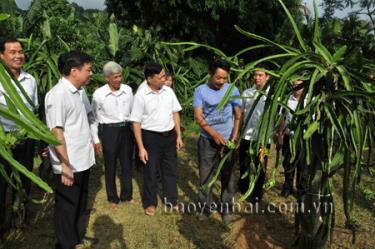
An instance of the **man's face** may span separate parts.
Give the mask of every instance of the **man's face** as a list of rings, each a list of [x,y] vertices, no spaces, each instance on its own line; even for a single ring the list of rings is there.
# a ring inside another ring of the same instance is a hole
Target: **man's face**
[[[270,76],[263,71],[257,70],[254,73],[253,78],[256,84],[256,88],[261,91],[266,84]]]
[[[228,82],[228,72],[223,69],[219,68],[217,68],[216,72],[212,75],[211,76],[211,83],[212,83],[217,86],[221,86]]]
[[[74,78],[75,78],[76,82],[82,86],[88,84],[93,73],[92,72],[92,64],[90,63],[84,63],[82,67],[80,68],[72,68],[71,73]]]
[[[0,57],[4,63],[10,70],[14,70],[19,71],[22,67],[24,63],[25,59],[25,55],[21,45],[19,42],[8,42],[10,43],[5,43],[5,48],[3,52],[4,53],[0,53]]]
[[[150,85],[157,89],[161,89],[164,84],[165,84],[166,76],[164,69],[162,69],[162,71],[158,74],[153,75],[152,77],[148,77],[147,80]]]
[[[119,90],[121,85],[122,80],[123,78],[122,73],[115,73],[109,76],[106,76],[106,79],[110,87],[115,90]]]
[[[295,95],[301,95],[303,92],[304,88],[302,88],[298,89],[298,86],[304,82],[301,80],[297,80],[293,83],[292,88],[293,90]]]

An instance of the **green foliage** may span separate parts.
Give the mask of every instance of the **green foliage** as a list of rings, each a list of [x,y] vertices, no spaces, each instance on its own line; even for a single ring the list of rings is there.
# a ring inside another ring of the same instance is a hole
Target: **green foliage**
[[[15,0],[2,0],[0,3],[0,13],[4,13],[11,14],[15,13],[19,11],[16,4]]]
[[[108,48],[109,46],[110,54],[114,59],[119,48],[119,35],[116,23],[114,21],[114,16],[111,16],[111,21],[109,25],[109,31],[108,29],[109,35],[109,43]]]
[[[205,44],[210,44],[227,52],[232,53],[241,49],[250,42],[233,30],[235,24],[245,28],[245,29],[272,39],[276,37],[288,37],[291,33],[283,11],[279,7],[276,0],[265,1],[253,0],[241,0],[219,1],[208,0],[202,1],[182,1],[168,0],[148,1],[142,0],[132,1],[106,0],[106,4],[109,15],[114,14],[122,26],[130,28],[135,24],[143,29],[150,29],[154,28],[159,30],[159,37],[164,40],[189,40]],[[301,1],[297,0],[289,0],[285,2],[295,15],[300,16],[300,7]]]
[[[359,189],[362,194],[367,201],[371,201],[375,199],[375,192],[374,192],[367,188],[365,186],[362,181],[359,185]]]
[[[65,0],[33,0],[30,9],[25,13],[14,8],[13,1],[1,1],[0,5],[14,10],[6,21],[1,23],[1,34],[10,34],[20,37],[28,57],[25,69],[36,77],[41,98],[56,83],[60,75],[57,69],[57,58],[61,52],[72,49],[82,49],[94,57],[94,77],[87,89],[89,94],[105,82],[101,72],[102,65],[109,60],[115,60],[124,67],[124,81],[134,88],[143,81],[143,66],[146,61],[157,60],[173,75],[174,89],[182,105],[185,118],[191,120],[193,116],[192,98],[194,88],[207,81],[207,60],[213,57],[226,58],[233,68],[229,79],[242,91],[251,85],[249,78],[260,62],[266,62],[275,68],[267,72],[274,77],[269,83],[268,101],[258,126],[259,136],[255,145],[248,152],[253,155],[261,150],[266,154],[264,146],[273,135],[280,120],[279,109],[286,106],[288,98],[292,92],[290,82],[303,78],[307,104],[298,106],[292,122],[297,128],[291,142],[292,160],[296,158],[297,147],[305,150],[307,163],[326,176],[319,180],[319,192],[329,197],[333,189],[329,177],[344,168],[343,199],[349,226],[355,228],[355,223],[350,216],[350,210],[353,204],[353,195],[365,164],[362,155],[374,137],[374,80],[375,66],[373,62],[375,43],[372,20],[362,20],[355,14],[344,20],[333,18],[306,17],[306,25],[301,22],[301,0],[277,1],[237,0],[174,1],[130,1],[106,0],[108,11],[87,11]],[[25,114],[18,97],[10,93],[8,110],[0,109],[1,114],[12,119],[25,129],[25,134],[51,142],[50,133],[29,113]],[[4,146],[6,157],[10,147],[19,141],[22,137],[0,133],[0,146]],[[251,179],[249,189],[244,198],[250,194],[259,175],[252,164],[247,174]],[[334,223],[328,215],[323,215],[324,224],[322,228],[323,234],[316,235],[316,241],[321,242],[328,225]],[[266,187],[273,187],[275,174],[273,169]],[[17,108],[33,122],[27,123],[18,115]],[[0,15],[0,20],[5,19],[9,15]],[[7,80],[4,72],[0,80]],[[23,172],[19,165],[12,166]],[[194,42],[178,42],[189,39]],[[229,99],[229,94],[222,104]]]
[[[8,14],[0,14],[0,21],[2,21],[7,19],[11,16]]]
[[[298,79],[303,79],[304,91],[290,124],[296,128],[290,142],[292,155],[291,161],[296,160],[296,164],[301,159],[296,153],[302,153],[310,169],[308,188],[309,193],[302,202],[311,207],[313,201],[323,202],[328,200],[333,203],[331,178],[339,169],[344,168],[343,189],[343,203],[348,226],[353,232],[354,238],[356,226],[350,214],[353,204],[354,195],[364,164],[364,148],[371,146],[370,141],[374,140],[375,90],[374,77],[367,76],[375,70],[375,65],[371,59],[362,54],[358,57],[353,57],[348,50],[347,44],[341,44],[334,52],[322,42],[325,38],[320,28],[316,12],[313,24],[308,22],[307,27],[313,27],[310,37],[303,37],[291,15],[280,0],[281,4],[286,12],[292,24],[298,43],[293,43],[294,46],[279,43],[253,33],[237,28],[242,34],[262,42],[264,46],[272,46],[267,55],[257,60],[241,66],[235,63],[241,60],[235,56],[224,56],[235,66],[234,70],[239,73],[233,83],[238,82],[246,75],[252,72],[260,62],[267,62],[275,67],[271,73],[275,80],[268,83],[269,90],[267,94],[267,100],[262,114],[258,123],[258,136],[254,147],[249,149],[250,158],[262,151],[265,155],[264,147],[275,133],[282,117],[279,113],[281,108],[287,105],[287,101],[292,93],[291,83]],[[323,248],[326,244],[329,232],[334,225],[334,218],[332,213],[319,213],[322,221],[312,218],[306,223],[299,232],[295,245],[296,248]],[[249,196],[254,188],[254,184],[259,175],[259,170],[254,169],[254,165],[250,165],[245,177],[250,177],[249,189],[242,199]],[[222,52],[208,46],[189,43],[179,43],[183,45],[189,45],[192,50],[203,46],[224,57]],[[266,187],[272,186],[274,181],[272,173]],[[217,172],[210,182],[211,185],[217,179]],[[221,162],[221,166],[229,155],[228,153]],[[221,104],[225,104],[229,98],[224,98]],[[252,116],[253,108],[248,115]],[[310,198],[310,194],[317,197]],[[313,235],[310,231],[317,231]],[[245,123],[250,119],[246,117]]]

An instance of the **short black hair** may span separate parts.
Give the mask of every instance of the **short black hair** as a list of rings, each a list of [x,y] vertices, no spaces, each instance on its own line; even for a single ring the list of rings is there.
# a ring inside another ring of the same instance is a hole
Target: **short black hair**
[[[20,40],[19,42],[16,38],[12,37],[1,37],[0,40],[0,51],[2,54],[5,50],[5,44],[8,43],[20,43],[21,45]]]
[[[259,71],[264,71],[265,73],[265,74],[269,75],[267,74],[269,73],[265,72],[271,70],[270,66],[268,64],[262,63],[260,63],[256,65],[255,68],[259,68]]]
[[[70,74],[72,68],[76,68],[81,69],[84,64],[91,63],[92,61],[92,57],[87,54],[83,52],[75,50],[64,53],[63,53],[59,56],[58,61],[58,69],[60,73],[66,76]]]
[[[208,72],[212,75],[214,75],[215,74],[217,69],[220,68],[224,70],[229,73],[230,71],[230,65],[228,61],[221,59],[215,59],[217,60],[210,61],[208,65]]]
[[[155,75],[155,74],[159,74],[163,69],[163,67],[158,63],[154,61],[150,61],[152,62],[148,62],[145,66],[144,73],[145,79],[146,79]]]

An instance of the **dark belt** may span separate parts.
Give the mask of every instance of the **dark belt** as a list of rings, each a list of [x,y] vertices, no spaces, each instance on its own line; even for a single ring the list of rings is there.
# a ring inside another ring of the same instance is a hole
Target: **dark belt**
[[[117,123],[112,123],[102,124],[103,127],[125,127],[129,125],[129,122],[119,122]]]
[[[169,131],[161,132],[146,130],[142,129],[142,132],[148,132],[146,133],[156,134],[161,136],[166,137],[174,133],[176,131],[173,129]]]

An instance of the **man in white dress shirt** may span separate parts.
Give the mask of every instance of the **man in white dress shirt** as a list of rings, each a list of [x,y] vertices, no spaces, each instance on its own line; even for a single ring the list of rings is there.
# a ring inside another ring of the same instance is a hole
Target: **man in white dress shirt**
[[[99,88],[93,93],[92,106],[93,121],[91,125],[92,133],[97,154],[104,153],[105,179],[107,198],[111,204],[112,208],[116,209],[118,205],[119,201],[134,203],[132,195],[132,169],[133,143],[133,137],[129,122],[130,114],[133,102],[133,96],[132,89],[128,86],[121,83],[123,78],[122,74],[123,68],[115,62],[111,61],[104,65],[103,70],[107,84]],[[120,197],[118,196],[115,182],[116,176],[116,165],[119,158],[121,171],[120,180]],[[102,141],[99,140],[98,129],[100,123],[102,127]]]
[[[90,80],[92,73],[91,57],[84,53],[77,51],[72,51],[60,55],[58,62],[58,67],[60,72],[63,76],[59,81],[46,95],[45,102],[46,121],[48,126],[60,142],[60,145],[49,147],[50,158],[54,173],[55,195],[55,201],[54,224],[57,242],[54,248],[70,249],[88,239],[85,235],[87,216],[86,207],[87,203],[88,185],[90,169],[95,164],[94,149],[86,109],[81,97],[79,90]],[[98,241],[90,239],[94,244]]]
[[[266,100],[266,96],[261,97],[254,110],[251,117],[248,118],[249,113],[259,95],[259,91],[268,91],[265,87],[270,77],[267,73],[267,65],[259,65],[258,67],[265,70],[255,70],[253,76],[255,82],[255,86],[244,91],[242,95],[244,98],[242,104],[243,104],[242,109],[243,114],[242,117],[245,122],[248,119],[244,132],[240,145],[239,154],[241,164],[240,169],[241,176],[245,174],[245,172],[250,170],[250,163],[253,162],[256,168],[261,167],[258,153],[251,159],[249,155],[249,149],[252,143],[254,144],[258,136],[258,131],[259,121],[264,110]],[[250,201],[260,201],[263,194],[263,187],[265,180],[265,168],[260,169],[260,174],[256,182],[252,193],[250,197]],[[244,194],[248,191],[250,176],[248,175],[244,178],[240,178],[238,183],[239,191]],[[264,158],[265,166],[267,165],[267,157]],[[265,147],[270,148],[269,144]]]
[[[31,111],[36,111],[38,104],[37,85],[33,76],[22,70],[23,65],[25,61],[25,55],[21,43],[13,38],[2,38],[0,42],[0,58],[9,71],[12,76],[17,79],[30,99],[31,104],[21,92],[21,90],[15,85],[16,88],[23,101]],[[35,148],[34,140],[27,138],[12,149],[12,153],[15,159],[23,165],[29,170],[32,171],[33,167],[33,161]],[[7,183],[0,175],[0,238],[2,233],[2,227],[7,226],[5,223],[6,221],[6,197]],[[15,132],[18,130],[17,124],[0,116],[0,124],[6,133]],[[26,196],[30,194],[31,183],[30,179],[21,174],[22,187]],[[6,93],[1,82],[0,83],[0,106],[3,108],[8,108],[5,97]],[[3,164],[8,175],[10,174],[10,167],[6,161],[0,158],[0,163]],[[26,215],[21,218],[21,222],[26,222]],[[13,191],[13,200],[15,197],[15,191]],[[25,206],[25,210],[27,215],[27,210]]]
[[[181,107],[172,89],[164,85],[165,79],[165,72],[161,65],[155,62],[151,62],[146,65],[144,72],[147,82],[147,86],[141,88],[136,93],[130,119],[133,123],[133,129],[139,152],[140,161],[144,163],[144,172],[143,193],[142,200],[146,215],[154,215],[156,211],[157,201],[157,195],[156,172],[158,165],[160,165],[162,175],[163,189],[163,197],[165,204],[177,207],[177,151],[184,147],[181,136],[179,111],[181,111]]]

